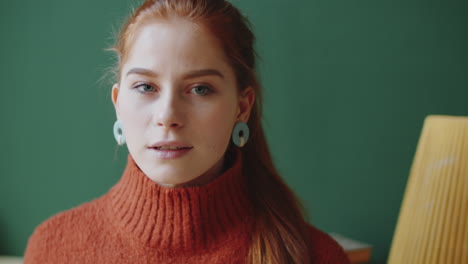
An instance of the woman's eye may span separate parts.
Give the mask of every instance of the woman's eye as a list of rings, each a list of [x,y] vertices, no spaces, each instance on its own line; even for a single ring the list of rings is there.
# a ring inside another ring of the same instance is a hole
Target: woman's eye
[[[203,85],[199,85],[192,88],[193,93],[194,93],[198,95],[205,95],[211,92],[211,88],[207,87],[209,86]]]
[[[138,92],[142,93],[146,93],[155,91],[155,89],[152,85],[145,83],[141,83],[143,84],[139,84],[134,87],[138,90]]]

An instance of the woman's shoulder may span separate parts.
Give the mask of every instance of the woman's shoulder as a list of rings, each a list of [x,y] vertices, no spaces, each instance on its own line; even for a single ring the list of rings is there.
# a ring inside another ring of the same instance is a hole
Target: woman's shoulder
[[[102,210],[100,207],[100,198],[80,205],[74,208],[58,213],[46,220],[36,227],[29,239],[25,252],[25,263],[51,263],[57,253],[63,250],[73,250],[83,245],[92,238],[101,227],[102,217]]]
[[[350,262],[345,252],[341,246],[329,235],[315,227],[309,224],[308,223],[308,227],[310,236],[310,243],[311,247],[310,250],[313,262],[314,263],[340,264],[346,264]]]

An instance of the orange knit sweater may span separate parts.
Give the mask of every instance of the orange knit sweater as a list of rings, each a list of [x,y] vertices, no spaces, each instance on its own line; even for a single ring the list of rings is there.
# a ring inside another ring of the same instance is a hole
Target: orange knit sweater
[[[138,167],[129,154],[128,163],[121,179],[108,193],[97,199],[65,212],[60,213],[41,224],[30,237],[24,260],[24,264],[43,263],[53,264],[90,263],[159,263],[244,263],[247,255],[250,242],[250,235],[253,225],[252,208],[247,198],[245,178],[241,174],[242,168],[241,159],[239,155],[232,167],[212,182],[205,186],[173,189],[160,186],[151,181]],[[310,230],[312,241],[311,252],[315,263],[348,263],[346,256],[340,246],[326,234],[311,226]]]

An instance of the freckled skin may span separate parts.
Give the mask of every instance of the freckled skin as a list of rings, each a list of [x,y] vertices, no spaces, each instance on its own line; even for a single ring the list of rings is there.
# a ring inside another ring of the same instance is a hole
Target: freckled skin
[[[237,121],[247,122],[254,99],[253,89],[249,88],[241,96],[238,91],[234,72],[227,62],[225,55],[216,39],[204,28],[181,18],[166,20],[155,20],[142,26],[136,34],[127,59],[122,66],[120,83],[113,85],[112,98],[118,118],[122,123],[129,151],[139,168],[152,180],[162,185],[173,187],[180,187],[206,184],[222,172],[224,155],[231,137],[232,129]],[[153,150],[147,148],[151,145],[162,140],[167,141],[179,141],[192,148],[183,156],[173,159],[160,159]],[[211,68],[220,73],[222,77],[215,74],[208,74],[187,78],[187,73]],[[141,68],[156,73],[154,76],[138,73],[126,74],[133,68]]]

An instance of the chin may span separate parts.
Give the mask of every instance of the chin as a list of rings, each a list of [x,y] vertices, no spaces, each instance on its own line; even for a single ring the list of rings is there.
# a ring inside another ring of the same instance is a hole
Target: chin
[[[179,170],[172,168],[173,169],[155,170],[151,173],[150,174],[146,173],[145,174],[149,179],[158,184],[162,186],[169,187],[176,187],[185,183],[189,182],[197,177],[189,175],[184,176],[185,173]]]

